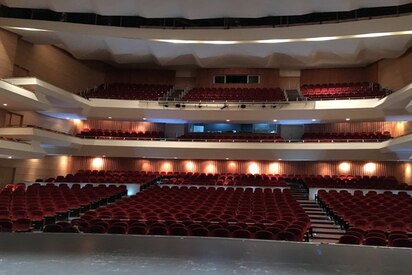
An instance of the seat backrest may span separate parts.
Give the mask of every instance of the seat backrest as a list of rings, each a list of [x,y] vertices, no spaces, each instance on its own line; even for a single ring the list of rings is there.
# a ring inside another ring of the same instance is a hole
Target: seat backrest
[[[263,239],[270,240],[274,239],[274,236],[272,232],[265,230],[262,230],[255,232],[255,238],[258,239]]]
[[[361,239],[357,236],[349,234],[344,234],[346,235],[341,236],[339,240],[339,243],[342,244],[350,244],[359,245],[361,243]]]

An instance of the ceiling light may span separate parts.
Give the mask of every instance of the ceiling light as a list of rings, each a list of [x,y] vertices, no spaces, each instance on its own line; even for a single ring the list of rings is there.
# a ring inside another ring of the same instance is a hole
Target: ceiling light
[[[227,118],[226,122],[230,122],[229,118],[228,120]]]
[[[274,118],[273,122],[277,122],[279,120],[275,119]]]
[[[315,119],[310,120],[313,122],[314,122],[317,120]]]
[[[283,158],[278,158],[279,161],[283,160],[281,159]]]
[[[224,158],[227,160],[229,160],[229,158]]]
[[[17,30],[29,31],[38,32],[49,32],[52,30],[40,29],[36,28],[22,27],[5,27],[5,28]]]
[[[178,159],[178,157],[174,157],[174,159]]]
[[[277,44],[281,43],[302,42],[321,42],[326,41],[348,39],[367,38],[382,37],[393,36],[408,35],[412,34],[412,30],[404,30],[406,31],[385,32],[375,33],[353,34],[338,36],[331,36],[309,37],[300,37],[287,39],[283,38],[275,39],[246,40],[195,40],[173,39],[153,39],[153,41],[170,43],[177,44],[210,44],[221,45],[244,44]]]
[[[111,115],[110,117],[109,115],[108,119],[112,119]]]
[[[348,121],[352,120],[349,118],[344,119],[347,121]]]
[[[12,159],[12,156],[8,156],[8,159]]]
[[[147,118],[145,117],[141,118],[144,120],[147,120]]]
[[[320,37],[306,38],[305,41],[325,41],[336,40],[340,38],[336,36],[331,36],[333,37]]]
[[[9,104],[5,103],[4,102],[3,106],[7,106]]]
[[[66,117],[66,120],[70,120],[70,118],[68,117]]]

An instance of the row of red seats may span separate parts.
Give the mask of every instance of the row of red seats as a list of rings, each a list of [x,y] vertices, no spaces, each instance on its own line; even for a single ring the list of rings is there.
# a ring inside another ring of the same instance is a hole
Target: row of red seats
[[[281,240],[294,241],[302,241],[306,234],[302,233],[301,227],[306,225],[302,222],[296,221],[291,223],[284,220],[272,225],[268,225],[258,224],[250,225],[243,223],[225,223],[195,222],[187,221],[179,223],[175,222],[142,221],[130,220],[129,221],[96,219],[88,221],[81,219],[77,219],[69,223],[60,223],[46,226],[43,232],[81,232],[105,234],[126,234],[149,235],[197,236],[208,237],[225,237],[251,239]]]
[[[237,176],[238,177],[226,176],[219,176],[218,178],[200,177],[188,178],[178,177],[174,177],[166,178],[162,179],[162,183],[166,184],[187,185],[198,185],[221,186],[247,186],[270,187],[287,187],[285,180],[279,180],[275,177],[272,179],[266,176],[257,178],[253,177],[253,178]]]
[[[88,221],[95,219],[107,219],[151,221],[166,221],[181,222],[188,221],[201,223],[202,222],[220,223],[224,222],[231,223],[261,224],[270,225],[282,220],[287,220],[289,223],[301,221],[306,225],[301,228],[305,233],[310,226],[310,220],[300,205],[292,197],[289,192],[278,190],[262,190],[253,192],[253,189],[231,189],[183,188],[154,187],[122,200],[99,209],[85,213],[81,218]]]
[[[387,131],[383,132],[358,132],[348,133],[350,132],[344,133],[306,133],[302,136],[302,140],[307,141],[313,141],[318,142],[318,141],[322,142],[333,141],[339,142],[340,141],[355,141],[359,142],[368,141],[366,142],[374,141],[378,141],[378,142],[390,139],[392,135]]]
[[[347,244],[358,245],[362,244],[365,245],[382,246],[403,247],[407,247],[412,248],[412,240],[407,232],[403,231],[393,231],[389,234],[381,230],[373,230],[365,231],[359,228],[353,227],[344,233],[339,240],[339,244]]]
[[[196,140],[205,141],[203,140],[212,141],[234,141],[238,142],[240,141],[249,142],[247,141],[254,142],[275,142],[273,141],[283,142],[284,140],[281,136],[273,134],[251,133],[187,133],[177,138],[183,140]]]
[[[95,88],[90,89],[80,92],[79,95],[88,98],[103,98],[114,99],[137,100],[157,100],[162,97],[174,88],[170,85],[159,85],[145,84],[123,83],[112,83],[110,84],[103,84]]]
[[[151,131],[140,132],[132,131],[115,130],[103,129],[92,129],[84,128],[80,133],[76,134],[77,137],[88,138],[105,138],[118,139],[116,138],[123,139],[144,139],[161,138],[165,137],[163,132]]]
[[[412,217],[410,213],[412,213],[412,197],[405,192],[401,192],[394,194],[388,191],[382,194],[378,194],[374,191],[370,191],[365,196],[360,190],[353,195],[345,190],[338,192],[335,190],[328,191],[320,190],[317,195],[318,202],[337,223],[346,228],[354,227],[359,228],[365,231],[372,230],[381,230],[385,232],[399,231],[412,232]]]
[[[74,174],[68,174],[65,176],[58,176],[55,178],[49,178],[44,181],[61,182],[78,182],[85,183],[89,182],[94,183],[137,183],[143,185],[149,184],[150,183],[160,176],[160,173],[156,173],[136,171],[115,171],[107,170],[109,171],[101,170],[100,171],[96,170],[92,171],[88,170],[86,171],[80,170]],[[37,179],[36,181],[42,182],[42,179]]]
[[[378,83],[359,82],[357,83],[342,83],[326,84],[304,85],[301,88],[303,95],[311,99],[330,98],[355,98],[382,97],[387,95],[391,93],[391,91],[381,88]]]
[[[65,183],[58,186],[52,184],[42,185],[35,183],[25,188],[25,184],[13,185],[8,185],[0,191],[0,219],[2,223],[3,230],[22,231],[18,221],[25,220],[30,220],[30,230],[32,227],[32,222],[35,228],[40,228],[46,223],[52,223],[59,219],[66,219],[70,216],[74,217],[79,215],[82,210],[84,212],[92,207],[97,208],[102,201],[114,201],[126,193],[126,186],[105,186],[101,185],[96,187],[90,185],[80,188],[80,185],[75,185],[70,189]],[[17,221],[17,227],[13,224]],[[12,226],[5,226],[7,224]]]
[[[327,176],[323,177],[304,177],[304,184],[309,188],[339,188],[346,189],[344,188],[359,189],[378,189],[401,190],[407,190],[412,188],[405,183],[401,183],[397,181],[395,177],[378,177],[374,176],[370,177],[367,176],[361,177],[360,176],[356,177],[349,176],[345,177],[333,178]]]
[[[282,89],[278,88],[194,88],[186,93],[181,100],[196,101],[243,101],[256,102],[279,101],[284,101],[285,99],[284,93]]]

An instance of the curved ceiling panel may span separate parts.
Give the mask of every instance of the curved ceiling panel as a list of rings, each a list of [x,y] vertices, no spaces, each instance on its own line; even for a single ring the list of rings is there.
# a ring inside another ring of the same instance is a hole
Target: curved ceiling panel
[[[227,0],[223,1],[219,0],[198,1],[188,0],[128,0],[116,1],[115,5],[112,0],[39,0],[35,1],[17,0],[1,0],[0,3],[12,7],[44,9],[48,9],[60,12],[70,12],[93,13],[104,15],[135,15],[150,18],[178,17],[190,19],[212,18],[237,17],[255,18],[268,16],[289,15],[300,15],[318,12],[348,11],[362,8],[392,6],[407,4],[411,1],[405,0],[307,0],[303,1],[299,0],[289,0],[286,5],[284,1],[262,0]]]
[[[406,52],[412,45],[412,15],[404,17],[322,25],[267,29],[253,29],[253,31],[227,30],[205,30],[201,32],[194,30],[157,30],[94,26],[87,26],[67,23],[12,19],[0,19],[0,26],[19,34],[26,40],[36,44],[48,44],[57,46],[69,52],[78,59],[99,60],[120,64],[132,64],[136,66],[193,67],[209,68],[220,67],[297,68],[356,66],[369,64],[384,58],[395,58]],[[283,42],[261,43],[248,39],[269,39],[282,38]],[[207,40],[196,40],[212,38],[222,44],[207,43]],[[391,30],[404,33],[394,35]],[[173,40],[184,41],[177,43]],[[236,43],[225,43],[232,41]]]

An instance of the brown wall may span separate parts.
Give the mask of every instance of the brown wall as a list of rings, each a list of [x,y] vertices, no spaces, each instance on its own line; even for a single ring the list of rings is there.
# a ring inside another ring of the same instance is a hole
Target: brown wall
[[[361,175],[370,175],[363,170],[365,162],[349,162],[351,165],[351,171],[343,173],[339,169],[340,162],[281,162],[259,161],[245,161],[185,160],[168,160],[146,159],[124,158],[103,158],[103,165],[100,167],[93,166],[93,158],[89,157],[73,157],[72,166],[72,173],[80,169],[115,170],[163,171],[180,171],[193,172],[216,173],[258,173],[275,174],[324,175],[338,175],[342,174]],[[396,162],[380,162],[376,164],[376,171],[373,175],[395,176],[399,177],[396,170],[400,163]]]
[[[279,80],[279,87],[282,89],[288,90],[289,89],[299,89],[300,87],[300,77],[280,77]]]
[[[382,86],[390,89],[395,91],[403,87],[412,82],[412,68],[411,70],[412,62],[412,49],[409,49],[404,55],[398,58],[394,59],[388,59],[382,60],[378,62],[378,70],[379,82]]]
[[[400,121],[402,122],[351,122],[328,124],[309,124],[305,125],[305,133],[330,133],[334,132],[338,133],[347,132],[382,132],[389,131],[393,137],[396,137],[411,133],[412,133],[412,122]]]
[[[117,69],[112,67],[108,67],[105,77],[105,82],[108,83],[120,82],[125,83],[130,83],[153,84],[161,84],[174,85],[175,81],[175,70],[131,70]]]
[[[333,68],[311,69],[307,69],[301,70],[301,80],[300,78],[301,85],[310,84],[334,83],[357,82],[378,82],[377,71],[376,66],[366,66],[368,67],[354,68]]]
[[[5,78],[13,76],[13,71],[14,63],[16,52],[18,38],[16,35],[6,31],[2,29],[0,29],[0,78]]]
[[[220,88],[253,87],[269,88],[272,87],[279,87],[279,69],[265,69],[233,68],[223,68],[221,69],[202,69],[198,71],[196,83],[197,87],[202,87],[209,88],[213,87]],[[213,84],[213,75],[224,75],[226,74],[239,74],[260,75],[260,83],[254,84]]]
[[[13,168],[15,168],[15,182],[32,181],[38,178],[56,177],[58,175],[65,175],[68,173],[74,173],[80,169],[115,170],[158,171],[177,171],[194,172],[217,173],[255,173],[278,174],[321,175],[372,175],[395,176],[398,180],[412,184],[412,164],[401,162],[376,162],[376,171],[373,173],[368,173],[364,171],[364,166],[367,162],[349,162],[351,169],[347,172],[340,171],[339,166],[340,162],[280,162],[258,161],[242,161],[172,160],[145,159],[125,158],[103,158],[103,165],[99,167],[93,166],[93,158],[89,157],[78,157],[60,156],[58,157],[48,157],[41,159],[15,160],[5,160],[0,163],[0,171],[5,171],[4,177],[0,177],[0,184],[10,183]]]
[[[64,51],[52,46],[46,45],[35,45],[20,39],[18,43],[15,61],[16,75],[20,75],[27,71],[31,77],[33,76],[71,92],[77,92],[88,87],[92,87],[100,84],[104,82],[104,63],[79,61]]]
[[[56,177],[56,175],[64,175],[70,172],[71,164],[71,157],[65,156],[61,156],[57,157],[48,157],[41,159],[12,160],[4,160],[0,162],[0,171],[8,171],[8,177],[4,179],[4,174],[0,179],[0,184],[11,183],[11,173],[12,169],[15,169],[14,183],[28,181],[33,181],[39,178],[43,178]]]

